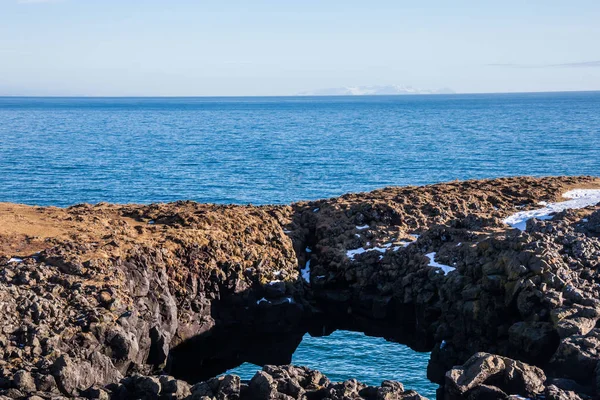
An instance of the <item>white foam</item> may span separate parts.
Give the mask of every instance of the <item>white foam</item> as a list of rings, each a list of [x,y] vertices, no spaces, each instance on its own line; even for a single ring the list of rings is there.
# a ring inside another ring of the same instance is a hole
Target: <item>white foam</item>
[[[551,219],[555,213],[563,211],[567,209],[578,209],[593,205],[600,203],[600,189],[576,189],[567,192],[562,195],[565,198],[572,199],[567,201],[552,203],[547,203],[545,207],[539,209],[519,212],[512,215],[504,219],[503,222],[514,228],[521,230],[525,230],[527,221],[533,218],[544,220]]]
[[[310,283],[310,261],[309,259],[306,263],[305,268],[303,269],[301,269],[301,274],[303,279],[308,283]]]
[[[369,227],[369,225],[358,226],[357,224],[356,229],[361,230],[368,229]]]
[[[429,266],[439,268],[441,269],[444,275],[455,270],[455,268],[447,265],[441,264],[437,262],[433,259],[435,259],[436,252],[432,252],[425,255],[430,259]]]

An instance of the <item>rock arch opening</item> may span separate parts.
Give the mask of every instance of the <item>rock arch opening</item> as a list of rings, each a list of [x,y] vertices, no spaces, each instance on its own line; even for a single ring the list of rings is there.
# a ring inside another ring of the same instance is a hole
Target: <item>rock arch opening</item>
[[[430,381],[426,375],[430,353],[415,351],[404,345],[387,341],[383,338],[367,336],[364,333],[338,330],[327,336],[314,337],[309,334],[305,334],[300,344],[292,356],[291,364],[304,366],[321,371],[332,381],[344,381],[350,379],[356,379],[367,384],[376,386],[381,384],[383,380],[394,380],[402,382],[406,389],[412,389],[429,398],[435,398],[438,385]],[[238,375],[244,380],[250,380],[261,367],[247,362],[226,372]]]

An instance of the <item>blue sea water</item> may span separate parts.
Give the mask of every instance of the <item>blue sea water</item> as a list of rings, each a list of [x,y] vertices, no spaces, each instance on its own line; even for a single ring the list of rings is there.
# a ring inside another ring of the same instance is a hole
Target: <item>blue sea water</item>
[[[348,97],[178,98],[0,98],[0,201],[61,206],[84,202],[148,203],[190,199],[202,202],[267,204],[335,196],[347,192],[369,190],[390,185],[425,184],[448,180],[519,175],[600,175],[600,92],[573,93]],[[318,368],[335,380],[355,377],[373,385],[384,379],[396,379],[432,398],[435,387],[424,378],[428,355],[415,353],[402,346],[356,333],[338,332],[326,338],[306,338],[294,356],[296,363]],[[246,365],[237,371],[249,375],[257,368]]]

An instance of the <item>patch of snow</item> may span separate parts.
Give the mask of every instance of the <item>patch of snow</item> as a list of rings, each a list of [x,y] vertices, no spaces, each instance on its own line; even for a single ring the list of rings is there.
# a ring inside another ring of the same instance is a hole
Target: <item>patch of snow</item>
[[[377,251],[383,253],[385,253],[388,248],[384,246],[385,247],[374,247],[370,249],[367,249],[367,251]]]
[[[310,261],[309,259],[306,263],[305,268],[303,269],[301,269],[301,274],[303,279],[308,283],[310,283]]]
[[[270,301],[263,297],[264,298],[259,299],[256,304],[261,304],[263,302],[270,303]]]
[[[293,231],[289,230],[284,229],[283,232],[286,234],[288,234],[292,232]]]
[[[541,201],[537,203],[538,205],[545,206],[549,203],[545,201]]]
[[[293,304],[294,302],[293,298],[289,297],[286,297],[286,301],[287,300],[289,304]]]
[[[325,275],[320,275],[315,277],[318,279],[324,279],[325,277]]]
[[[381,253],[385,253],[387,250],[392,249],[393,251],[397,251],[399,247],[398,246],[391,249],[392,243],[387,243],[382,245],[384,247],[375,247],[366,249],[364,248],[360,248],[348,250],[347,249],[346,256],[352,260],[356,257],[354,256],[361,254],[372,251],[377,251]],[[370,242],[367,242],[367,245],[370,245]]]
[[[346,252],[346,254],[348,258],[353,259],[356,255],[365,253],[367,251],[363,248],[357,248],[359,249],[355,249],[349,250]]]
[[[13,257],[8,260],[9,264],[11,262],[22,263],[23,261],[23,260],[19,258]]]
[[[321,208],[317,208],[313,209],[313,213],[314,211],[315,213],[319,211],[320,209]]]
[[[283,281],[279,280],[272,280],[274,281],[270,281],[269,284],[270,285],[272,285]]]
[[[149,219],[148,224],[152,225],[156,223],[155,222],[154,220],[150,220]]]
[[[432,252],[425,255],[430,259],[429,266],[433,267],[440,268],[444,275],[455,270],[455,268],[447,265],[441,264],[437,262],[433,259],[435,259],[436,252]]]
[[[310,249],[311,248],[307,246],[305,250],[307,253],[311,253],[313,251]]]
[[[282,273],[282,271],[275,271],[274,274],[274,276],[278,276],[277,277],[281,275]]]
[[[441,340],[443,341],[441,342],[439,347],[440,349],[444,349],[446,346],[446,342],[445,340]]]
[[[582,221],[582,222],[587,223],[588,221],[588,219],[587,218],[583,218]]]
[[[462,242],[460,242],[455,246],[458,247],[462,245]]]
[[[381,254],[379,257],[379,260],[382,260],[383,258],[383,257]]]
[[[533,218],[544,220],[551,219],[555,213],[563,211],[567,209],[578,209],[593,205],[600,203],[600,189],[574,189],[563,194],[564,198],[572,199],[567,201],[552,203],[547,203],[545,207],[538,209],[518,212],[504,219],[503,222],[514,228],[521,230],[525,230],[527,221]]]
[[[369,227],[369,225],[358,226],[357,224],[356,229],[361,230],[368,229]]]
[[[361,235],[360,234],[356,234],[355,235],[357,238],[361,238]]]
[[[399,242],[400,246],[397,246],[393,247],[393,251],[397,251],[402,247],[406,247],[415,242],[416,240],[416,239],[412,241],[401,241]],[[411,235],[413,236],[418,239],[419,235]]]

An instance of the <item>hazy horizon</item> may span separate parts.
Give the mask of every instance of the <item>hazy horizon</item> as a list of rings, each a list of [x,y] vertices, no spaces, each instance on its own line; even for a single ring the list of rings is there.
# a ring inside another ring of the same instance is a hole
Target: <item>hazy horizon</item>
[[[81,0],[0,0],[0,96],[103,97],[207,97],[292,96],[305,92],[342,87],[404,85],[425,90],[451,89],[459,94],[600,91],[600,53],[596,45],[600,35],[600,3],[588,0],[571,2],[534,0],[526,4],[513,0],[497,4],[481,4],[475,1],[460,1],[448,4],[440,0],[431,0],[417,5],[389,0],[374,1],[367,5],[357,0],[322,2],[311,0],[296,5],[269,0],[259,0],[249,5],[240,0],[217,3],[202,3],[189,0],[177,0],[167,4],[158,0],[89,2]]]
[[[598,93],[600,90],[574,90],[570,91],[539,91],[521,92],[517,91],[513,92],[476,92],[419,94],[396,94],[374,95],[369,94],[363,95],[339,95],[335,94],[313,95],[300,94],[278,95],[22,95],[18,94],[12,95],[0,94],[0,98],[143,98],[234,98],[289,97],[354,97],[358,98],[363,97],[383,97],[388,96],[392,97],[423,96],[445,96],[492,95],[496,94],[500,95],[504,94],[508,95],[513,94],[533,94],[588,93]]]

